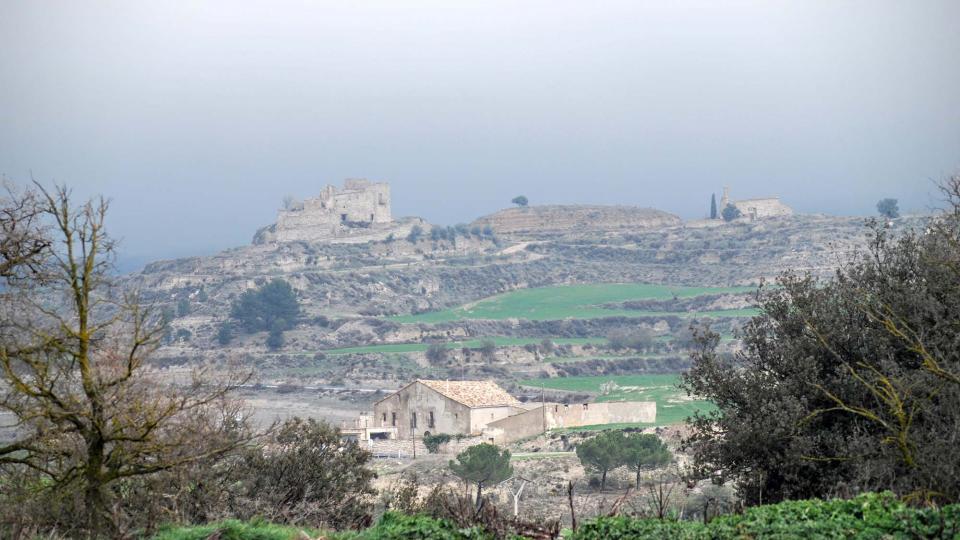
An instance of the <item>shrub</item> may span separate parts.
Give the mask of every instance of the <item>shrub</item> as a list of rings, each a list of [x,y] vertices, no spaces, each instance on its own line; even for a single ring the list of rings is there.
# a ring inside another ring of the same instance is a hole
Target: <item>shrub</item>
[[[820,500],[790,501],[777,504],[749,508],[743,514],[720,516],[707,524],[621,517],[606,517],[586,522],[572,535],[571,540],[628,539],[644,539],[667,538],[689,540],[724,538],[955,538],[960,532],[960,505],[950,505],[941,509],[931,508],[916,509],[908,507],[891,493],[867,493],[850,500]]]
[[[353,442],[341,441],[339,431],[328,424],[311,419],[292,418],[286,421],[259,447],[251,448],[243,458],[236,472],[245,494],[237,503],[237,513],[242,517],[262,516],[273,521],[295,523],[309,523],[337,529],[360,528],[369,525],[372,506],[368,499],[375,493],[370,483],[377,474],[367,467],[372,455]]]
[[[232,328],[231,324],[228,322],[224,322],[219,328],[217,336],[218,343],[221,345],[227,345],[231,342],[233,337]]]
[[[448,357],[448,350],[446,344],[436,343],[432,343],[428,348],[426,352],[426,356],[430,363],[435,366],[446,364]]]
[[[188,298],[184,297],[179,300],[177,306],[177,317],[183,317],[189,315],[191,312],[191,306]]]
[[[453,438],[450,434],[442,433],[427,435],[423,439],[423,443],[429,453],[435,454],[439,452],[439,446],[448,442]]]
[[[722,210],[721,214],[724,220],[725,221],[729,222],[741,217],[742,213],[737,207],[731,204],[729,204]]]
[[[637,328],[635,329],[622,329],[611,332],[607,338],[609,346],[614,349],[622,349],[645,350],[653,346],[654,342],[654,337],[650,330],[643,328]]]
[[[411,516],[393,512],[386,512],[375,527],[365,531],[359,538],[367,540],[398,540],[419,539],[442,540],[480,540],[491,539],[494,538],[477,527],[461,529],[449,521],[422,516]]]
[[[252,333],[277,328],[281,332],[292,327],[299,317],[300,313],[300,307],[293,288],[285,281],[281,279],[275,279],[253,290],[245,291],[233,305],[231,311],[231,317],[240,323],[242,329],[248,333]]]
[[[409,233],[406,238],[409,243],[415,243],[422,237],[423,233],[423,228],[419,225],[414,225],[411,229]]]
[[[283,347],[284,343],[283,331],[277,328],[273,328],[275,329],[271,329],[267,338],[266,343],[267,347],[271,350],[277,350]]]
[[[487,362],[493,362],[496,358],[496,351],[497,347],[495,342],[490,339],[485,339],[481,341],[478,351],[481,353],[481,357]]]

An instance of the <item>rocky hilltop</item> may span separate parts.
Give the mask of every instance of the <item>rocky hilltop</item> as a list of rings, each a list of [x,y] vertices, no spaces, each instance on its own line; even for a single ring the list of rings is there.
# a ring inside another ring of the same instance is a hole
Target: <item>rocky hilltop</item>
[[[329,184],[322,189],[319,196],[300,201],[288,199],[278,214],[276,222],[257,231],[253,239],[254,244],[263,244],[295,242],[361,243],[408,235],[415,226],[422,226],[426,224],[421,218],[404,218],[396,221],[392,218],[390,187],[386,182],[372,182],[366,179],[345,179],[342,189]]]
[[[394,220],[390,213],[388,191],[381,185],[352,180],[341,190],[326,188],[319,198],[286,206],[270,234],[260,234],[256,243],[208,256],[156,262],[124,278],[150,301],[171,314],[171,338],[160,354],[167,357],[220,356],[234,352],[266,358],[279,352],[266,350],[263,336],[239,336],[227,346],[218,340],[218,330],[228,319],[232,302],[244,292],[279,277],[294,287],[304,313],[286,344],[283,353],[326,350],[341,347],[517,335],[523,328],[524,336],[596,337],[637,321],[541,321],[531,330],[524,320],[436,322],[405,322],[397,317],[467,305],[509,291],[557,285],[637,283],[669,286],[715,287],[752,286],[790,270],[826,276],[865,245],[868,233],[864,218],[811,215],[758,215],[732,221],[708,220],[685,222],[665,211],[623,206],[541,206],[507,209],[478,219],[469,225],[431,226],[420,220]],[[924,217],[904,217],[888,224],[894,231],[922,226]],[[743,298],[716,298],[717,309],[742,309]],[[582,333],[544,333],[542,325],[573,325]],[[667,319],[655,317],[643,324],[663,327]],[[622,309],[648,310],[650,306],[621,304]],[[678,299],[672,309],[687,309]]]
[[[648,283],[675,286],[750,286],[790,270],[826,276],[866,243],[864,219],[801,215],[735,223],[688,224],[607,231],[603,234],[526,232],[523,238],[492,235],[470,228],[436,227],[444,234],[431,234],[431,228],[415,239],[407,237],[356,244],[313,242],[272,243],[235,248],[215,255],[154,263],[126,278],[143,292],[147,300],[175,312],[184,300],[190,304],[189,313],[179,314],[171,323],[173,335],[182,336],[161,351],[162,356],[187,357],[206,354],[222,355],[237,347],[246,354],[266,354],[262,336],[239,339],[225,348],[217,342],[217,329],[229,316],[231,302],[244,291],[280,277],[295,287],[305,316],[285,346],[291,351],[320,350],[336,347],[425,339],[510,334],[511,322],[483,332],[467,325],[403,324],[389,317],[457,306],[516,289],[573,284],[608,283]],[[917,227],[921,219],[904,218],[895,227]]]
[[[545,205],[540,206],[509,208],[478,219],[472,225],[483,227],[489,226],[499,235],[530,235],[559,234],[593,231],[618,231],[677,226],[681,223],[680,217],[659,210],[629,206],[570,205]]]

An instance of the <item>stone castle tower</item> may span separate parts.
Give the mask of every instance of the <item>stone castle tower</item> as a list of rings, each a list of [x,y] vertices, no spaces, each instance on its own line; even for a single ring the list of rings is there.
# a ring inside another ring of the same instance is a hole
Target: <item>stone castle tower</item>
[[[278,217],[278,229],[282,221],[286,225],[322,225],[336,226],[346,224],[379,223],[391,223],[390,189],[389,184],[382,182],[375,183],[365,179],[347,179],[339,190],[333,185],[324,186],[318,197],[308,199],[293,207],[282,211]]]
[[[319,196],[291,204],[279,211],[276,223],[259,231],[254,239],[254,243],[308,241],[365,241],[381,235],[386,235],[394,224],[391,212],[390,185],[384,182],[374,182],[364,179],[346,179],[341,189],[329,184],[322,189]]]
[[[720,217],[720,213],[722,213],[722,210],[727,207],[730,202],[729,195],[729,186],[724,186],[723,191],[718,210],[718,218]]]

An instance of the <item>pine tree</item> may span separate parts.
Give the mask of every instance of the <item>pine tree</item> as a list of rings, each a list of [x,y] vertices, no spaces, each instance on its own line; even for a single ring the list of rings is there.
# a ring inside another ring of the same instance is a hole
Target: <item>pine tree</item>
[[[501,450],[495,445],[486,442],[470,447],[457,455],[457,461],[450,460],[449,467],[454,474],[465,481],[475,483],[477,487],[476,505],[480,506],[482,499],[482,490],[484,486],[494,486],[506,480],[512,476],[513,470],[510,464],[510,450]]]

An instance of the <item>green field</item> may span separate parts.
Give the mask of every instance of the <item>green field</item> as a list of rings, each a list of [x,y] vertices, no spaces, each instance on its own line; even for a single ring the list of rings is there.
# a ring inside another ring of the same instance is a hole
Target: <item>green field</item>
[[[668,425],[681,423],[696,411],[708,411],[714,408],[713,404],[707,401],[690,399],[677,385],[680,379],[678,374],[659,374],[655,375],[637,375],[553,378],[545,379],[531,379],[520,381],[521,385],[559,390],[597,394],[597,401],[657,401],[657,421],[651,425]],[[601,395],[601,386],[612,381],[620,387],[615,390]]]
[[[676,287],[646,284],[591,284],[548,287],[518,290],[484,299],[470,304],[447,310],[392,317],[395,321],[411,323],[419,322],[434,323],[468,319],[500,320],[510,318],[533,320],[556,320],[568,318],[584,319],[617,316],[635,317],[650,316],[750,317],[757,313],[754,309],[727,310],[707,312],[669,312],[605,309],[601,304],[634,300],[668,300],[674,298],[686,298],[709,294],[750,292],[752,287]]]
[[[318,351],[328,355],[337,355],[367,353],[397,353],[420,352],[426,351],[431,344],[425,343],[404,343],[400,344],[384,344],[333,349]],[[492,337],[444,343],[449,349],[462,348],[479,348],[482,341],[488,339],[492,341],[498,346],[520,346],[530,344],[540,344],[544,338]],[[606,344],[606,338],[548,338],[555,344]]]

